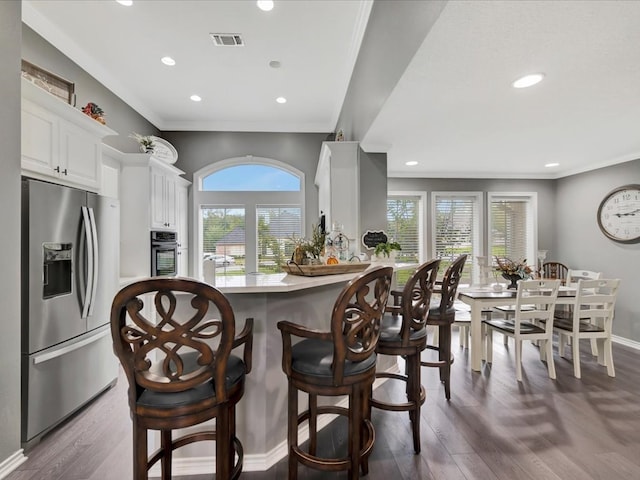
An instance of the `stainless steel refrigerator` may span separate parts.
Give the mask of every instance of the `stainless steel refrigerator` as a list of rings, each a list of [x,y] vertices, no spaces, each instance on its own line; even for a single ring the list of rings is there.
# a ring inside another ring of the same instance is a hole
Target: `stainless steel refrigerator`
[[[113,353],[109,327],[110,304],[118,288],[119,266],[119,204],[117,200],[80,190],[22,177],[21,317],[22,325],[21,349],[22,353],[22,441],[26,446],[38,440],[41,436],[115,382],[118,372],[118,363]]]

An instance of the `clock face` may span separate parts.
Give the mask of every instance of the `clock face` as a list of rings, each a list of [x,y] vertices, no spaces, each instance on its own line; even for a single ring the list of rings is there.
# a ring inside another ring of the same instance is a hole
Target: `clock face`
[[[597,217],[599,226],[603,233],[612,240],[624,243],[633,243],[640,242],[640,185],[627,185],[618,188],[609,193],[602,201],[599,207]]]

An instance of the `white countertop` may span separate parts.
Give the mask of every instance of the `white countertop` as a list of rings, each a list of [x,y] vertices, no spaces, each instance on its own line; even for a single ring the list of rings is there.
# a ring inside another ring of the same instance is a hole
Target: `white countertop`
[[[215,282],[215,287],[224,293],[256,293],[279,292],[289,292],[349,281],[362,272],[351,273],[335,275],[328,275],[311,277],[292,275],[286,273],[272,274],[257,274],[237,276],[217,276]]]
[[[343,274],[316,276],[312,277],[293,275],[285,273],[271,274],[255,274],[224,276],[220,275],[215,278],[215,287],[224,293],[237,294],[280,292],[289,292],[349,281],[363,272],[355,272]],[[119,280],[121,287],[149,277],[124,277]],[[393,265],[395,271],[414,268],[418,264],[398,264]],[[372,263],[372,267],[382,265],[378,263]]]

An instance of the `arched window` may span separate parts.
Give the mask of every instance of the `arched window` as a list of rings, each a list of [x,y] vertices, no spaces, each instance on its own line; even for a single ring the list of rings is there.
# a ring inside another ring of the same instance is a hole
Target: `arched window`
[[[216,276],[242,275],[248,273],[279,273],[282,265],[292,256],[294,238],[303,236],[304,214],[304,173],[288,165],[272,159],[253,157],[243,157],[224,160],[204,168],[194,174],[194,205],[197,245],[194,275],[200,276],[207,261],[214,262]]]
[[[227,167],[214,172],[202,179],[202,191],[300,191],[301,186],[300,177],[280,168],[269,165],[255,164],[245,164]]]

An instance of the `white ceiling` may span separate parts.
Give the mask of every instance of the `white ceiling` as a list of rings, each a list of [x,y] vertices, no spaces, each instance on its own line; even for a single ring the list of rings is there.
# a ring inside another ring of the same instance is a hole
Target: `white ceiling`
[[[387,151],[389,176],[555,178],[640,157],[640,1],[605,0],[565,1],[472,1],[449,1],[361,143],[366,151]],[[169,1],[137,0],[132,7],[122,7],[114,1],[23,1],[23,20],[161,130],[201,130],[291,132],[327,132],[334,131],[372,4],[367,0],[279,1],[271,12],[261,12],[252,1]],[[245,47],[215,47],[208,33],[241,33]],[[530,89],[516,90],[509,85],[520,75],[544,71],[546,80]],[[159,62],[164,54],[176,58],[177,66],[168,68]],[[197,92],[204,100],[195,104],[187,98]],[[281,94],[289,100],[284,106],[274,102]],[[282,62],[279,70],[268,67],[271,60]],[[403,165],[409,159],[420,162],[415,168]],[[548,162],[559,162],[560,167],[544,168]]]

